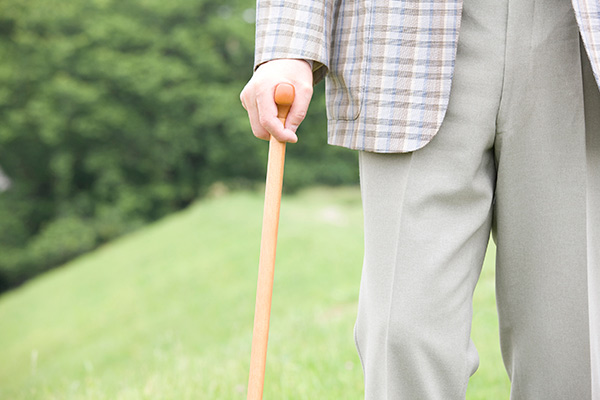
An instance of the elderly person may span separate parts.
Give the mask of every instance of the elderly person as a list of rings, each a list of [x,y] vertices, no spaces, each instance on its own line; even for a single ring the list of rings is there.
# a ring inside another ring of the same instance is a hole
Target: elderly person
[[[329,143],[358,150],[364,211],[365,254],[354,337],[365,373],[365,399],[447,400],[464,399],[468,380],[478,367],[478,354],[470,338],[473,291],[478,279],[491,231],[497,246],[497,296],[502,354],[511,382],[512,400],[600,399],[600,91],[600,0],[372,0],[350,1],[316,0],[259,0],[257,10],[256,72],[240,96],[257,138],[296,142],[295,133],[309,106],[313,84],[325,76]],[[277,120],[272,91],[280,81],[294,84],[298,92],[285,127]]]

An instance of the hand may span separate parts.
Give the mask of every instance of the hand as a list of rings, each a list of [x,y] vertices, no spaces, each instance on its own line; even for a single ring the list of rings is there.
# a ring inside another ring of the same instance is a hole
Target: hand
[[[313,78],[310,64],[304,60],[294,59],[276,59],[260,65],[241,93],[240,97],[243,107],[247,110],[253,133],[257,138],[269,140],[271,135],[281,142],[297,142],[296,130],[306,115],[313,91]],[[275,87],[280,83],[291,83],[295,88],[295,98],[287,118],[285,128],[277,116],[277,107],[274,101]]]

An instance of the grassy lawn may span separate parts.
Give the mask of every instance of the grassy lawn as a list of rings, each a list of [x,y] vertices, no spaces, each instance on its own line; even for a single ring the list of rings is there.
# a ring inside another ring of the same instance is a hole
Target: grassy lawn
[[[248,372],[262,212],[262,193],[236,193],[203,201],[132,235],[122,238],[0,297],[0,399],[244,399]],[[362,216],[358,189],[315,189],[285,198],[282,205],[265,395],[265,399],[360,399],[362,395],[362,374],[352,339],[362,259]],[[508,399],[508,382],[499,356],[494,293],[492,255],[488,256],[475,297],[474,339],[481,356],[481,368],[471,380],[467,399]]]

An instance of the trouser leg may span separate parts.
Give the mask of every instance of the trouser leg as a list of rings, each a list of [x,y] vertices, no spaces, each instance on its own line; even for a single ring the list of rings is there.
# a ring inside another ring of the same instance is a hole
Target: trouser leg
[[[496,114],[502,79],[503,34],[498,33],[506,23],[502,20],[506,7],[498,1],[466,2],[450,103],[442,127],[432,142],[417,152],[406,154],[360,154],[361,185],[365,220],[365,255],[355,334],[365,375],[365,399],[450,400],[464,399],[469,377],[478,366],[477,353],[470,339],[472,312],[472,296],[480,271],[489,237],[495,174],[493,148]],[[495,29],[479,30],[483,19],[490,17]]]
[[[599,268],[589,247],[593,235],[597,234],[597,211],[589,208],[598,198],[598,172],[589,173],[588,167],[598,162],[597,138],[588,138],[587,145],[579,36],[570,2],[557,0],[548,2],[547,7],[535,8],[535,2],[514,2],[513,30],[509,24],[505,84],[499,115],[496,145],[497,177],[495,216],[495,237],[497,245],[497,294],[503,358],[511,380],[511,400],[591,399],[591,380],[590,339],[592,310],[589,301],[598,296],[590,291],[589,268]],[[591,88],[591,82],[584,82],[592,94]]]
[[[360,157],[365,223],[366,248],[356,328],[357,345],[365,373],[365,399],[464,399],[468,378],[476,370],[478,363],[477,353],[470,339],[470,323],[472,316],[472,294],[478,277],[489,235],[491,212],[493,161],[491,154],[481,160],[482,168],[473,175],[475,183],[447,174],[448,166],[442,166],[416,194],[416,186],[420,186],[417,170],[422,162],[412,155],[383,155],[364,153]],[[467,202],[464,197],[467,190],[472,194]],[[445,211],[453,207],[456,211],[450,215]]]
[[[496,174],[495,236],[498,246],[498,269],[497,284],[503,358],[512,381],[512,399],[590,399],[598,383],[599,356],[598,335],[600,275],[598,264],[599,145],[598,94],[587,65],[581,68],[578,35],[569,1],[554,0],[539,8],[534,0],[485,1],[465,3],[450,104],[442,127],[431,143],[415,153],[394,155],[361,154],[360,160],[365,222],[365,257],[356,330],[356,340],[365,373],[365,395],[367,399],[464,399],[468,377],[477,367],[477,354],[470,340],[471,300],[487,241]]]

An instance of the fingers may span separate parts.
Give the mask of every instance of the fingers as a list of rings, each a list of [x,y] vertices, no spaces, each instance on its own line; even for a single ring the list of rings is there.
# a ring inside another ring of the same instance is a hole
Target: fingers
[[[296,131],[306,115],[312,95],[312,73],[310,64],[303,60],[293,59],[282,59],[268,62],[261,65],[241,93],[240,99],[248,114],[253,133],[257,138],[268,140],[272,136],[282,142],[290,142],[295,143],[298,139],[296,135]],[[295,86],[296,96],[284,125],[277,117],[277,106],[274,100],[275,87],[280,83],[289,83]]]
[[[268,131],[261,125],[259,115],[258,106],[256,102],[256,98],[251,97],[244,95],[248,92],[243,91],[241,97],[243,106],[247,110],[252,131],[255,136],[260,139],[266,140],[270,140],[270,135]]]
[[[277,106],[274,100],[275,85],[267,90],[259,92],[256,98],[256,102],[258,110],[259,122],[262,127],[271,135],[281,142],[297,142],[297,137],[294,132],[289,129],[285,129],[284,125],[277,117]]]
[[[251,88],[245,88],[240,97],[242,104],[247,111],[254,136],[260,139],[269,140],[271,135],[281,142],[289,142],[294,143],[298,140],[295,132],[299,123],[298,121],[293,128],[286,129],[277,117],[277,107],[274,100],[274,93],[275,87],[268,90],[255,91]],[[296,104],[295,100],[287,119],[294,116],[292,111]],[[300,121],[304,118],[306,111],[295,114],[302,114]],[[300,116],[296,115],[294,120],[298,120]],[[250,93],[257,93],[255,96]],[[307,102],[306,107],[309,107]]]

